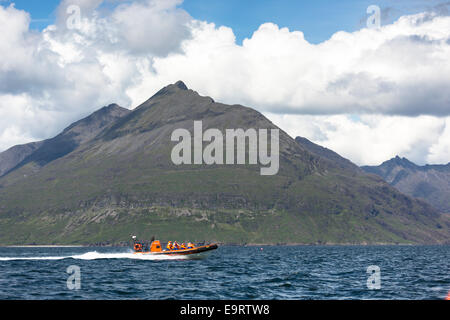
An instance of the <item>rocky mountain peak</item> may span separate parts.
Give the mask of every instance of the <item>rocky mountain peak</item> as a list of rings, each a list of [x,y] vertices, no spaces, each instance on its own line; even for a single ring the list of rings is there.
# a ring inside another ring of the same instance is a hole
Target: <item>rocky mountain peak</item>
[[[174,84],[171,86],[174,86],[178,88],[179,89],[184,90],[188,90],[188,88],[183,81],[180,80],[178,81]]]
[[[405,157],[401,157],[397,155],[397,156],[383,163],[382,166],[384,165],[393,166],[401,166],[401,167],[413,169],[417,167],[418,166],[406,158]]]
[[[180,80],[173,84],[171,84],[161,89],[154,95],[148,100],[150,100],[156,97],[158,97],[168,95],[179,93],[184,91],[185,92],[190,91],[183,81]]]

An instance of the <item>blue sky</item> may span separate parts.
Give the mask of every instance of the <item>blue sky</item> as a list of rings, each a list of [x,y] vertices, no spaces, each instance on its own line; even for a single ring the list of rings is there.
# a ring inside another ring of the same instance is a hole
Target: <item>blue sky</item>
[[[391,23],[402,15],[420,12],[428,8],[437,6],[444,1],[424,0],[397,0],[393,1],[379,0],[319,0],[313,1],[281,0],[185,0],[181,7],[196,19],[213,22],[217,25],[224,25],[232,28],[239,44],[245,38],[251,37],[252,33],[262,24],[266,22],[272,22],[277,24],[281,27],[287,27],[291,30],[297,30],[302,31],[309,42],[318,43],[328,39],[334,33],[341,30],[350,32],[363,28],[367,17],[366,9],[369,5],[376,4],[382,9],[382,24]],[[18,9],[22,9],[30,13],[32,18],[31,28],[41,30],[54,21],[55,16],[54,12],[60,0],[33,1],[29,0],[4,0],[1,5],[7,5],[13,1]]]

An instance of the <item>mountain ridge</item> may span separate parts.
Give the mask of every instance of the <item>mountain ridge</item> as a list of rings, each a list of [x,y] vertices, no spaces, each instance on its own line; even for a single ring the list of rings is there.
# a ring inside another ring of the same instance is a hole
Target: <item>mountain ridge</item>
[[[0,153],[0,177],[4,175],[8,172],[15,167],[27,157],[40,147],[44,141],[40,141],[38,142],[33,142],[25,144],[20,145],[16,145]]]
[[[129,113],[130,111],[115,104],[111,104],[97,110],[86,117],[71,124],[60,133],[54,137],[38,142],[33,142],[22,146],[22,148],[28,147],[28,152],[22,152],[20,156],[15,156],[13,161],[7,163],[7,168],[3,165],[5,169],[0,172],[0,177],[29,163],[33,162],[37,164],[36,169],[71,152],[76,149],[79,145],[92,139],[99,133],[109,124],[113,121]],[[12,157],[14,149],[21,146],[15,146],[0,154],[0,160],[3,164],[2,157]]]
[[[355,164],[341,156],[337,153],[329,149],[314,143],[307,139],[303,137],[295,137],[295,141],[301,145],[307,150],[312,153],[318,156],[326,159],[336,163],[342,168],[350,169],[356,172],[361,173],[361,169]]]
[[[378,166],[362,166],[361,168],[366,172],[378,175],[384,179],[390,184],[398,189],[402,192],[415,198],[418,198],[428,202],[442,212],[446,213],[450,213],[450,163],[443,165],[430,165],[420,166],[403,157],[397,156],[384,162]]]

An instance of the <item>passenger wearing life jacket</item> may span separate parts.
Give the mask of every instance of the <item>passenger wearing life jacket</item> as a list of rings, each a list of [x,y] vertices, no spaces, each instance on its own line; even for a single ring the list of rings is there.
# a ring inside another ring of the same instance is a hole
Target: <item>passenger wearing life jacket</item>
[[[187,249],[186,245],[187,244],[183,243],[182,242],[181,247],[182,250]]]
[[[174,246],[174,250],[179,250],[180,248],[179,244],[176,242],[178,241],[174,241],[173,248]]]
[[[195,247],[196,246],[192,243],[190,241],[187,245],[187,248],[190,249]]]
[[[167,249],[169,250],[173,250],[173,245],[171,241],[169,241],[167,245]]]
[[[139,243],[135,243],[134,246],[134,250],[137,252],[142,252],[142,244]]]

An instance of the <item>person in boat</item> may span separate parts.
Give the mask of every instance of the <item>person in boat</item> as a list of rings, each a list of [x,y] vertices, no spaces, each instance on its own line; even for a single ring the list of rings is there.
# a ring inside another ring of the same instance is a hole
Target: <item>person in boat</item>
[[[192,249],[196,246],[192,243],[190,241],[187,245],[188,250],[189,249]]]
[[[169,241],[167,245],[167,249],[169,250],[173,250],[173,245],[171,241]]]
[[[137,252],[142,252],[142,244],[138,242],[137,241],[134,245],[134,250]]]
[[[183,250],[187,249],[186,244],[184,243],[181,244],[181,249]]]
[[[180,245],[176,242],[178,241],[174,241],[173,247],[175,247],[172,249],[177,250],[179,250],[180,249]]]

